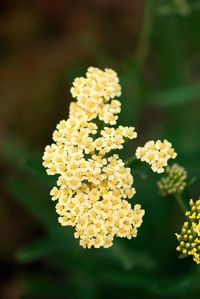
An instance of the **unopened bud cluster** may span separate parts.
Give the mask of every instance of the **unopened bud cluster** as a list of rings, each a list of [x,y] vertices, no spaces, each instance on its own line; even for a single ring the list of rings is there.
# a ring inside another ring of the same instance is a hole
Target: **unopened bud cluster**
[[[185,169],[177,164],[173,164],[172,166],[167,166],[166,171],[167,176],[166,177],[162,177],[160,181],[158,183],[158,187],[160,192],[162,196],[166,196],[166,195],[175,193],[179,193],[183,191],[186,185],[186,183],[185,181],[187,177],[187,173],[186,173]]]
[[[187,16],[190,12],[190,8],[187,0],[174,0],[174,2],[177,8],[178,12],[181,16]]]
[[[185,213],[187,220],[184,224],[183,226],[180,234],[176,234],[176,236],[180,244],[177,248],[177,251],[181,252],[184,254],[188,255],[192,255],[194,261],[198,264],[200,263],[200,200],[199,200],[195,202],[191,199],[189,203],[190,205],[190,210]]]

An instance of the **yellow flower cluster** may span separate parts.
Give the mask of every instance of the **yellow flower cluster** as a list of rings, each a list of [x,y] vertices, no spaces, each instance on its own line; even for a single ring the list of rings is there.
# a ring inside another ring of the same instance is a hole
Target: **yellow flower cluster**
[[[86,74],[86,78],[82,77],[75,79],[71,91],[72,96],[77,99],[77,103],[71,103],[70,110],[70,118],[89,120],[91,120],[97,117],[102,121],[107,124],[115,125],[118,118],[116,114],[121,111],[121,103],[117,100],[112,100],[109,104],[108,102],[112,99],[121,95],[121,88],[119,84],[119,80],[117,74],[111,69],[107,69],[107,68],[103,71],[97,68],[89,67]]]
[[[177,164],[173,164],[172,166],[167,166],[166,170],[167,176],[162,178],[161,179],[158,183],[158,187],[160,192],[162,196],[165,196],[169,194],[176,193],[176,192],[181,193],[184,189],[186,185],[186,183],[185,181],[187,177],[187,173],[186,173],[185,169]]]
[[[193,260],[198,264],[200,264],[200,200],[199,200],[195,202],[191,199],[189,203],[190,205],[190,210],[185,213],[186,216],[188,221],[183,224],[182,230],[180,234],[176,234],[176,236],[180,244],[177,248],[177,251],[181,252],[186,255],[191,255],[193,256]]]
[[[155,142],[151,140],[146,143],[143,147],[138,147],[136,150],[136,158],[146,162],[151,165],[151,169],[155,172],[160,173],[164,172],[164,167],[167,166],[167,163],[170,158],[174,159],[177,155],[172,147],[172,144],[166,140],[165,139],[162,143],[159,139]]]
[[[75,238],[80,238],[80,244],[83,248],[94,246],[96,249],[102,246],[106,248],[111,246],[114,236],[131,238],[137,236],[137,228],[141,225],[144,212],[139,205],[135,205],[133,210],[131,206],[124,198],[130,198],[135,194],[135,190],[132,186],[133,180],[130,170],[116,154],[111,154],[111,150],[121,149],[124,142],[128,139],[132,139],[138,137],[133,127],[126,127],[120,126],[115,129],[104,124],[114,125],[118,117],[117,114],[121,111],[120,102],[112,98],[121,95],[119,81],[117,75],[113,70],[109,69],[102,71],[97,68],[90,67],[86,74],[86,78],[81,77],[74,80],[73,86],[71,89],[72,96],[77,98],[77,101],[70,104],[69,119],[60,122],[53,134],[54,143],[46,147],[43,157],[43,164],[47,169],[49,175],[58,175],[57,186],[52,189],[50,193],[53,200],[58,200],[56,210],[59,215],[58,221],[64,226],[75,226]]]

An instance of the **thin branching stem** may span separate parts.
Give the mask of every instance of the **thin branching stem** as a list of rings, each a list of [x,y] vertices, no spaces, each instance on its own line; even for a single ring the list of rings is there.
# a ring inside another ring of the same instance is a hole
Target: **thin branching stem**
[[[133,155],[129,157],[125,162],[125,166],[129,166],[135,162],[136,160],[137,162],[137,159],[135,155]]]
[[[180,207],[184,213],[185,215],[186,210],[187,210],[185,205],[183,201],[180,193],[176,192],[175,194],[174,192],[174,196]]]
[[[136,51],[136,55],[135,56],[137,61],[140,68],[144,65],[149,49],[149,44],[152,30],[154,17],[155,0],[147,0],[145,1],[144,2],[144,9],[140,35]]]

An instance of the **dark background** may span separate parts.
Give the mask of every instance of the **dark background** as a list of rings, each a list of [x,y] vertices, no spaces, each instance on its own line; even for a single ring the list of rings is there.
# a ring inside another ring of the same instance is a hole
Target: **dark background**
[[[172,142],[178,154],[176,161],[186,168],[189,182],[192,177],[197,177],[196,182],[185,190],[183,196],[186,204],[191,197],[197,199],[200,193],[200,132],[200,3],[196,0],[126,0],[104,0],[66,1],[62,0],[8,1],[0,1],[0,130],[1,178],[0,225],[0,297],[4,299],[31,298],[168,298],[200,298],[200,268],[190,259],[178,259],[177,242],[174,234],[180,230],[184,217],[173,197],[162,198],[158,193],[156,183],[161,175],[154,174],[144,165],[132,170],[135,180],[136,194],[133,199],[133,203],[140,203],[146,212],[143,223],[136,239],[129,240],[117,238],[110,249],[84,250],[73,237],[73,229],[59,227],[54,209],[55,203],[50,200],[49,192],[57,179],[47,176],[41,164],[44,147],[52,142],[51,135],[58,121],[68,117],[68,108],[71,98],[69,91],[74,78],[83,75],[90,65],[101,68],[110,67],[118,72],[122,88],[122,111],[119,122],[124,125],[134,125],[138,134],[138,139],[130,143],[123,155],[127,157],[135,151],[136,147],[151,139],[167,139]]]

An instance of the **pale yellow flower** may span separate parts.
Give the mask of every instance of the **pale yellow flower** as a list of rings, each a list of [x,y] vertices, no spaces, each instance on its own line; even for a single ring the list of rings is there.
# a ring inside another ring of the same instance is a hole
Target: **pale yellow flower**
[[[110,151],[123,148],[123,143],[128,139],[132,139],[138,137],[134,127],[126,127],[120,126],[116,129],[104,125],[115,125],[118,117],[117,115],[121,110],[121,103],[113,98],[121,95],[121,89],[117,75],[112,69],[105,69],[105,71],[90,67],[86,74],[86,78],[82,77],[75,79],[71,91],[73,97],[77,98],[77,102],[70,103],[69,116],[68,120],[62,120],[57,126],[53,134],[54,143],[46,147],[43,157],[43,164],[47,169],[49,175],[58,175],[57,186],[52,189],[50,193],[53,200],[57,200],[56,211],[59,216],[58,220],[62,226],[75,226],[75,238],[80,238],[80,245],[89,248],[93,246],[96,248],[103,247],[107,248],[112,246],[114,236],[131,238],[137,236],[137,230],[141,224],[144,213],[140,205],[136,205],[132,210],[131,205],[124,199],[133,197],[135,190],[132,186],[133,180],[130,169],[125,166],[124,162],[118,156]],[[102,129],[98,128],[97,123],[101,123]]]
[[[164,169],[167,165],[167,163],[170,158],[175,159],[177,155],[172,147],[172,144],[166,140],[162,141],[158,140],[155,142],[151,140],[146,143],[143,147],[138,147],[136,150],[136,158],[141,160],[142,162],[144,161],[149,164],[151,165],[151,169],[155,172],[160,173],[164,172]]]

